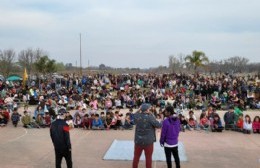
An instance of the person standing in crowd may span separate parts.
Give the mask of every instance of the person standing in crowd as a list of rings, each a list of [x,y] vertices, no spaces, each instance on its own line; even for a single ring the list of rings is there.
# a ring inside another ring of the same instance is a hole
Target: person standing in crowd
[[[69,127],[66,123],[64,119],[64,113],[66,113],[66,111],[65,109],[61,109],[58,111],[58,115],[56,121],[55,121],[51,124],[50,131],[50,135],[54,146],[55,152],[56,168],[61,168],[61,166],[62,158],[64,157],[66,161],[67,165],[68,168],[72,168],[72,163],[71,144],[69,131]]]
[[[155,128],[161,128],[161,123],[158,122],[155,117],[150,111],[150,105],[145,103],[146,104],[142,104],[140,109],[139,112],[135,113],[134,118],[134,122],[136,125],[135,134],[135,138],[134,143],[135,141],[134,154],[133,163],[132,167],[134,168],[138,168],[139,161],[143,150],[144,150],[145,154],[146,162],[146,168],[152,168],[152,161],[153,147],[153,143],[157,141],[156,140]]]
[[[176,168],[180,168],[180,161],[178,151],[178,140],[180,129],[180,121],[176,113],[174,113],[174,110],[172,106],[168,106],[165,110],[165,116],[166,118],[163,122],[161,134],[160,143],[162,147],[164,147],[166,158],[167,166],[168,168],[172,168],[171,154],[172,155],[173,155],[175,161],[176,167]]]

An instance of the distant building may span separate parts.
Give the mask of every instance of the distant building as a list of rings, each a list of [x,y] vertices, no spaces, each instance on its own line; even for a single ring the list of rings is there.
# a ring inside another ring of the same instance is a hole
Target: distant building
[[[67,63],[65,66],[66,69],[72,69],[73,68],[73,64],[71,63]]]

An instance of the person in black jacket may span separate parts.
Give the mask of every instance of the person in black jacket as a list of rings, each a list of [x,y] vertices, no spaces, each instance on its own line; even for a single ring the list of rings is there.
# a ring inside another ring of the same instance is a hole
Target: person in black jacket
[[[62,158],[64,157],[66,161],[67,165],[68,168],[72,168],[72,164],[71,147],[70,136],[69,131],[69,127],[66,123],[64,119],[64,115],[63,114],[67,111],[64,109],[60,109],[58,113],[57,119],[51,125],[50,130],[50,134],[55,150],[55,156],[56,164],[56,168],[61,168],[61,166]]]
[[[229,107],[228,113],[227,111],[224,115],[225,126],[225,130],[234,130],[235,122],[235,116],[234,109],[231,105],[231,107]]]

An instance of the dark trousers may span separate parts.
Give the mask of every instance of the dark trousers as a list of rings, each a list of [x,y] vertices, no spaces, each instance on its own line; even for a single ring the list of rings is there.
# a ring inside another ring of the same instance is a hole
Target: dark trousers
[[[166,158],[167,166],[168,168],[172,168],[171,154],[172,155],[173,155],[175,161],[176,167],[176,168],[180,168],[180,161],[178,151],[178,147],[168,148],[169,147],[164,147]]]
[[[135,143],[134,153],[133,166],[132,164],[133,168],[138,168],[138,166],[140,158],[141,155],[143,150],[144,150],[145,154],[146,164],[146,168],[152,168],[152,160],[153,148],[153,144],[146,146],[140,146],[136,144]]]
[[[68,168],[72,168],[72,160],[71,151],[67,150],[63,151],[57,150],[55,150],[56,164],[56,168],[61,168],[62,158],[64,157],[66,161],[67,167]]]

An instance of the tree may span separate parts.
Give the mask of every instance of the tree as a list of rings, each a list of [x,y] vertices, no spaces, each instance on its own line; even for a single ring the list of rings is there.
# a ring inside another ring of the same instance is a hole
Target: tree
[[[105,70],[106,68],[107,67],[103,64],[100,64],[99,67],[100,70]]]
[[[38,72],[43,74],[44,75],[48,74],[46,73],[51,73],[56,72],[56,62],[55,60],[51,60],[47,57],[49,56],[42,56],[44,57],[40,57],[39,60],[38,59],[35,63],[35,67]]]
[[[37,48],[34,52],[34,50],[30,48],[28,48],[28,49],[20,51],[18,55],[18,60],[20,65],[24,68],[26,68],[29,74],[35,70],[34,63],[42,56],[43,52],[42,50],[38,49]]]
[[[14,50],[10,49],[6,50],[1,51],[0,49],[0,68],[1,66],[0,70],[3,75],[3,76],[8,77],[8,76],[12,70],[14,61],[15,59],[15,54]]]
[[[182,71],[183,69],[184,62],[183,59],[183,54],[179,54],[179,57],[178,58],[172,55],[173,56],[169,56],[169,70],[174,71],[172,72]]]
[[[236,56],[232,57],[231,57],[226,60],[224,60],[226,67],[228,67],[228,69],[232,70],[234,73],[241,72],[246,70],[246,67],[249,61],[247,58]]]
[[[55,67],[56,65],[56,70],[59,71],[64,71],[66,69],[64,63],[60,62],[61,63],[56,63],[56,64]]]
[[[202,67],[206,65],[209,61],[208,57],[206,56],[204,52],[200,51],[195,51],[197,50],[193,51],[192,55],[187,55],[185,58],[186,63],[187,61],[188,66],[189,66],[193,67],[195,71],[196,71],[198,67]]]

